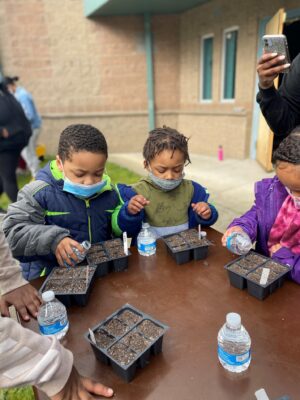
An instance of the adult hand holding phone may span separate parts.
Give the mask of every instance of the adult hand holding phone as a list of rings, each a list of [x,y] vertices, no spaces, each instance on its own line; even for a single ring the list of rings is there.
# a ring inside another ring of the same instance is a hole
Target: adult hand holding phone
[[[265,53],[259,58],[257,66],[257,70],[259,81],[259,87],[262,89],[267,89],[272,87],[276,78],[279,74],[283,72],[290,67],[290,63],[281,64],[286,57],[277,53]]]

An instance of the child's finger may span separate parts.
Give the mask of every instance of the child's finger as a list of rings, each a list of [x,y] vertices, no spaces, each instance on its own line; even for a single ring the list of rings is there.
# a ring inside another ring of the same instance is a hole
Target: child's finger
[[[137,203],[143,206],[149,203],[147,199],[142,196],[138,196],[133,200]]]
[[[136,214],[140,212],[140,208],[137,206],[133,205],[132,207],[132,211],[135,215]]]
[[[201,213],[205,216],[209,216],[211,213],[211,212],[210,208],[208,208],[206,209]]]
[[[134,201],[132,204],[133,208],[134,206],[136,210],[141,211],[144,207],[145,206],[141,203],[137,201]]]
[[[8,305],[5,300],[0,298],[0,315],[4,317],[10,317],[10,315]]]
[[[58,262],[58,263],[60,266],[64,266],[62,258],[60,254],[61,253],[57,251],[56,258]]]
[[[204,214],[206,210],[207,211],[208,210],[207,206],[203,205],[198,205],[196,208],[198,214]]]
[[[69,257],[72,256],[68,254],[69,249],[68,251],[65,247],[62,250],[61,248],[60,254],[61,260],[61,264],[59,265],[64,266],[65,266],[65,262],[70,265],[73,265],[74,263],[74,261]]]
[[[74,251],[73,247],[77,247],[75,248],[82,253],[83,252],[83,248],[82,247],[79,243],[75,242],[71,243],[73,244],[68,244],[66,248],[66,254],[71,261],[73,265],[75,260],[75,262],[79,262],[79,261],[78,257]]]
[[[227,237],[224,235],[223,234],[221,241],[223,246],[226,247],[226,243]]]
[[[74,240],[71,240],[69,243],[70,247],[71,245],[72,252],[74,254],[75,254],[73,249],[72,247],[75,247],[79,252],[83,254],[84,252],[84,250],[81,244]]]

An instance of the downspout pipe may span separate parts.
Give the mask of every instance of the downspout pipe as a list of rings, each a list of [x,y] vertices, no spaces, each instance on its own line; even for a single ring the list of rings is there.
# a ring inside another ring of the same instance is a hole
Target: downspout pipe
[[[155,127],[155,119],[154,96],[154,85],[153,62],[153,43],[152,39],[151,20],[151,13],[144,13],[144,20],[145,42],[146,57],[147,73],[147,87],[148,109],[148,116],[149,130],[153,130]]]

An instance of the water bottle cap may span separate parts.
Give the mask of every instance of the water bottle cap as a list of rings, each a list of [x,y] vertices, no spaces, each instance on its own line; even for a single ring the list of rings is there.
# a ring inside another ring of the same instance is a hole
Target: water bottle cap
[[[81,245],[85,250],[89,250],[91,247],[91,243],[88,241],[83,241],[81,244]]]
[[[47,291],[42,293],[42,298],[44,302],[48,302],[53,300],[55,297],[55,293],[52,291]]]
[[[143,229],[146,228],[150,228],[150,227],[149,223],[145,222],[142,223],[142,227]]]
[[[235,313],[228,313],[226,316],[226,324],[227,324],[229,328],[236,329],[238,329],[241,325],[241,318],[239,314]]]

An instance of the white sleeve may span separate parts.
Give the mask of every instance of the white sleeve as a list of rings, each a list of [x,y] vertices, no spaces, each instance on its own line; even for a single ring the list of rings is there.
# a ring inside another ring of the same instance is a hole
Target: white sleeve
[[[27,385],[35,385],[49,396],[53,396],[62,390],[70,375],[73,363],[73,356],[71,352],[67,350],[54,338],[45,337],[23,327],[9,318],[0,318],[0,387],[13,387]]]
[[[5,294],[15,289],[28,283],[22,276],[21,268],[18,261],[13,258],[7,242],[4,234],[2,228],[0,228],[0,295]]]

